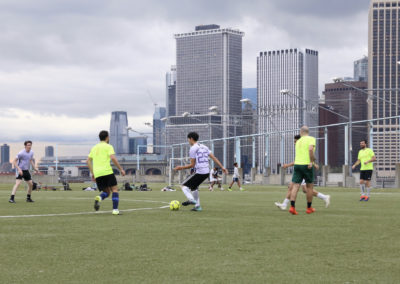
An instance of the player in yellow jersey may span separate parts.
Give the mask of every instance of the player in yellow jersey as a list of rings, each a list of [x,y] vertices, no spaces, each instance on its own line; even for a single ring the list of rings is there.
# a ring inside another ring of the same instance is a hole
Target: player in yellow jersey
[[[361,196],[360,201],[369,201],[370,196],[371,186],[370,182],[372,177],[373,171],[373,164],[376,160],[375,154],[372,149],[368,148],[366,139],[360,142],[360,147],[361,149],[358,154],[358,159],[352,167],[353,171],[361,163],[360,174],[360,182]]]
[[[126,175],[124,170],[123,170],[115,156],[115,152],[113,146],[109,144],[109,135],[107,131],[103,130],[99,134],[100,143],[96,144],[91,150],[87,160],[87,164],[91,173],[93,179],[96,183],[100,191],[102,191],[100,195],[95,197],[94,209],[98,211],[100,207],[100,202],[106,198],[112,193],[113,210],[112,215],[120,215],[118,208],[119,202],[119,197],[117,181],[110,163],[112,161],[119,170],[122,176]]]
[[[313,193],[314,171],[315,153],[316,139],[309,135],[309,128],[306,126],[302,126],[300,130],[301,138],[296,142],[295,149],[295,157],[293,177],[292,176],[293,187],[290,200],[291,204],[290,213],[294,215],[298,214],[295,208],[295,203],[297,196],[298,191],[303,180],[304,179],[306,183],[307,208],[306,213],[309,214],[313,213],[316,209],[312,208]]]

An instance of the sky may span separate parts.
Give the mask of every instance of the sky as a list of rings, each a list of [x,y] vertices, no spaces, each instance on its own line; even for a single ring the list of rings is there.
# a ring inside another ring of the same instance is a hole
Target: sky
[[[100,129],[109,129],[110,113],[116,110],[128,111],[129,125],[144,133],[152,130],[143,124],[151,121],[155,103],[165,107],[165,74],[175,62],[175,43],[173,34],[192,31],[196,25],[213,23],[242,30],[245,34],[243,41],[243,88],[256,87],[256,58],[260,51],[298,47],[319,50],[320,90],[333,76],[353,77],[353,61],[367,55],[368,12],[369,0],[300,0],[213,1],[115,0],[40,0],[30,1],[0,0],[0,96],[0,143],[18,143],[26,139],[41,141],[45,144],[54,143],[88,143],[96,140]]]

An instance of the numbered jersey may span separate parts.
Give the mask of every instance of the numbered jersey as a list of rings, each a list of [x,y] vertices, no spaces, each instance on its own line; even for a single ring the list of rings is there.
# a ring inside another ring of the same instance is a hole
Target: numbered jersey
[[[196,161],[195,170],[197,174],[209,174],[210,171],[209,166],[209,157],[210,151],[207,146],[200,144],[196,143],[190,148],[190,152],[189,155],[191,159],[196,159]]]

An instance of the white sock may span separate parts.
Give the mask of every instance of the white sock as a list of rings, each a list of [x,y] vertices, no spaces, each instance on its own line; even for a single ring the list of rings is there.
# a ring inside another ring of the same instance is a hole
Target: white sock
[[[364,184],[360,184],[361,195],[364,195],[365,191],[365,185]]]
[[[191,191],[188,187],[184,186],[182,188],[183,193],[184,193],[188,200],[193,201],[194,199],[194,198]]]
[[[319,193],[318,192],[317,197],[323,200],[325,200],[327,196],[321,193]]]
[[[194,199],[196,202],[196,207],[200,206],[200,203],[199,192],[200,191],[196,190],[192,192]]]
[[[368,187],[367,190],[367,195],[369,198],[370,195],[371,187]]]
[[[284,204],[286,206],[289,204],[290,200],[286,198],[285,199],[282,204]]]

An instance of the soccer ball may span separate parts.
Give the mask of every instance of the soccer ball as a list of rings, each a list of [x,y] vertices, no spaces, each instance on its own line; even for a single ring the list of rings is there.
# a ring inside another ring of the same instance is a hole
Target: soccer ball
[[[174,200],[170,202],[170,210],[175,211],[179,210],[180,206],[180,202],[176,200]]]

